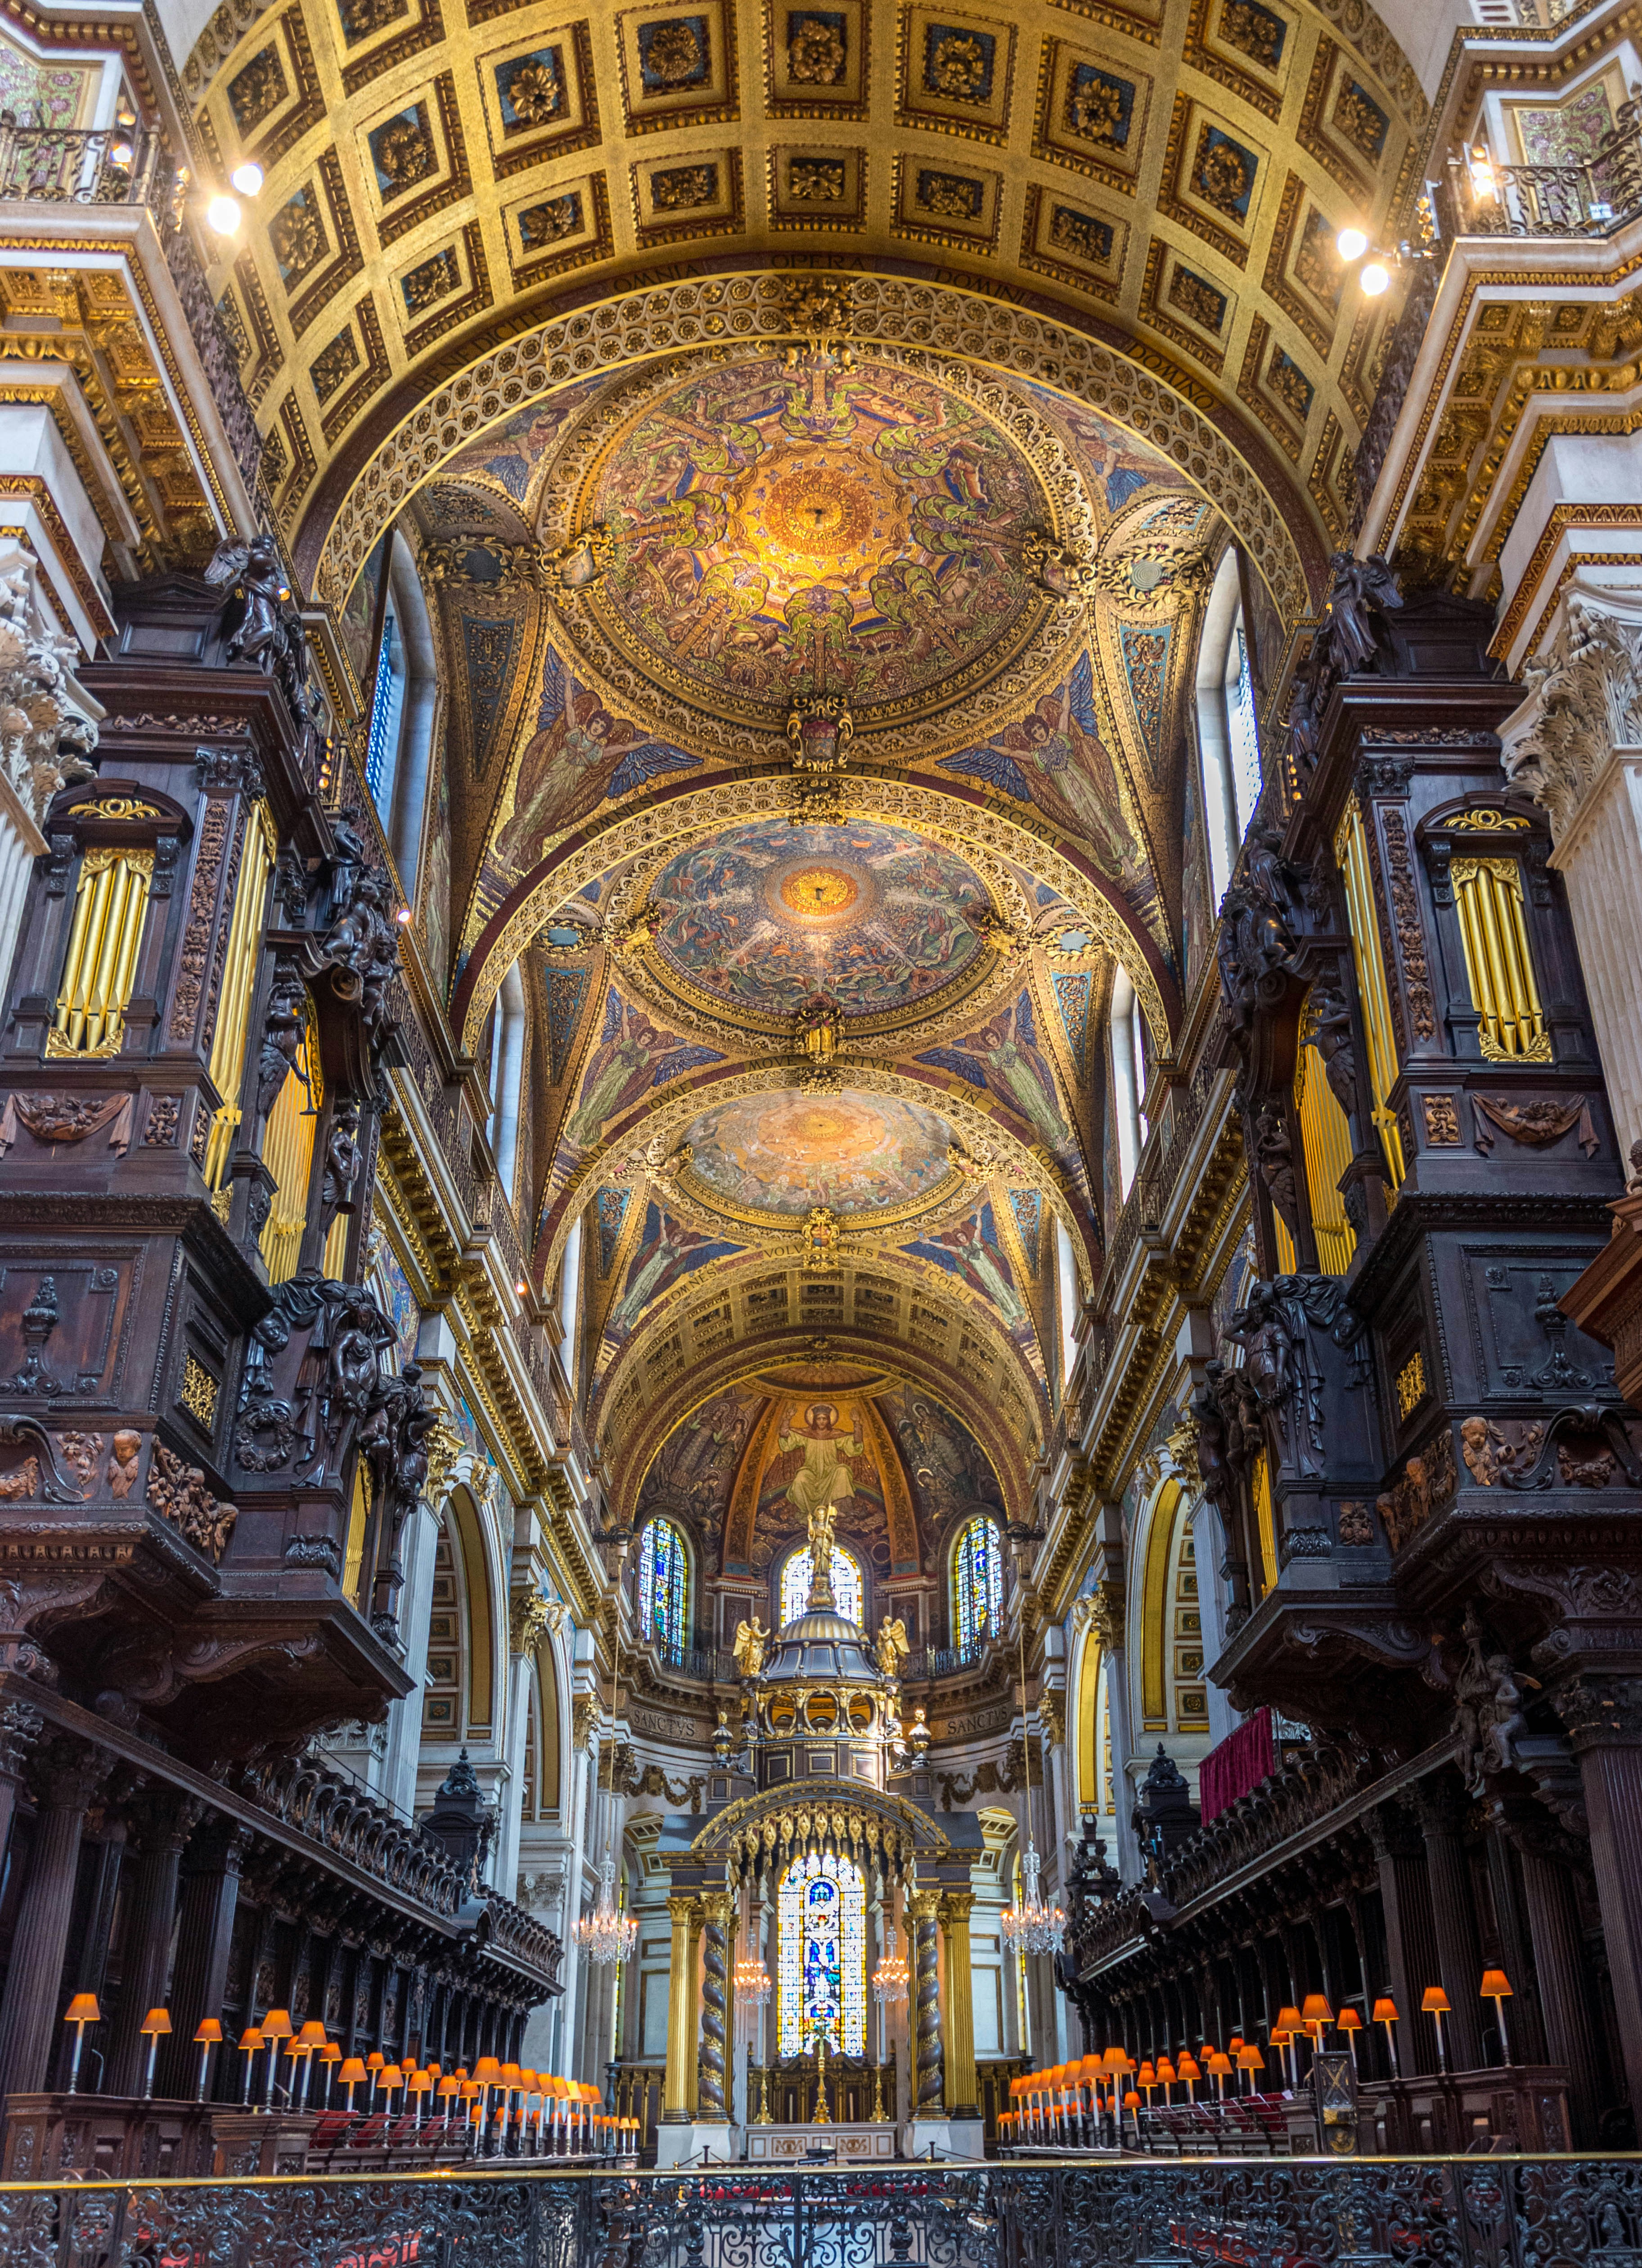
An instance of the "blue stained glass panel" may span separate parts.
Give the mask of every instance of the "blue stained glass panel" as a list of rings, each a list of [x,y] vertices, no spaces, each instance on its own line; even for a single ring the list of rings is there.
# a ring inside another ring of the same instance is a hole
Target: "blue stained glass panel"
[[[824,2032],[833,2051],[858,2056],[865,2052],[865,1883],[859,1869],[847,1858],[813,1852],[792,1864],[779,1889],[777,1909],[778,2052],[784,2057],[810,2052],[818,2034]]]
[[[653,1644],[668,1661],[681,1662],[688,1625],[688,1554],[682,1533],[671,1521],[658,1519],[648,1524],[641,1537],[638,1566],[638,1618],[641,1644]]]
[[[831,1580],[837,1611],[859,1625],[862,1613],[862,1580],[858,1565],[849,1552],[835,1544],[832,1550]],[[812,1553],[807,1547],[790,1557],[783,1572],[781,1613],[783,1625],[806,1613],[812,1575]]]
[[[985,1638],[997,1636],[1001,1624],[1002,1575],[1000,1537],[995,1521],[978,1516],[967,1525],[959,1537],[954,1560],[954,1628],[957,1646],[961,1650],[977,1647]]]

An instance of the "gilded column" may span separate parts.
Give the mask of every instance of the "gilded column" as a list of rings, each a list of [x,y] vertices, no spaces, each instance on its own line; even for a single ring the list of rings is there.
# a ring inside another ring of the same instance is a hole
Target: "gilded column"
[[[917,2032],[917,2071],[914,2117],[939,2118],[945,2114],[941,2013],[939,1980],[938,1921],[941,1894],[936,1889],[916,1891],[909,1903],[912,1916],[916,1963]]]
[[[667,2048],[664,2092],[663,2119],[669,2123],[687,2123],[690,2117],[691,2077],[694,2058],[689,1966],[692,1946],[692,1922],[697,1910],[694,1897],[670,1897],[667,1902],[671,1929]]]
[[[975,1897],[972,1892],[948,1891],[941,1904],[940,1917],[944,1936],[947,1985],[946,2011],[946,2097],[948,2113],[953,2117],[968,2119],[979,2117],[978,2088],[975,2061],[970,1919]]]
[[[733,1906],[729,1892],[705,1893],[701,1902],[703,1913],[701,2043],[698,2114],[703,2120],[714,2123],[726,2119],[725,2071],[727,2026],[727,1933]]]

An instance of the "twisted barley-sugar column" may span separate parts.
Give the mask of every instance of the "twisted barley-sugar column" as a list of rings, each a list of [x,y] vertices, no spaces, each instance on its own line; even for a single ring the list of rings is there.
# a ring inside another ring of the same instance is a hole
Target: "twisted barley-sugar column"
[[[668,2008],[669,2016],[664,2094],[663,2121],[670,2123],[688,2122],[690,2116],[690,2080],[693,2064],[689,1965],[692,1945],[692,1925],[696,1911],[696,1901],[691,1896],[670,1897],[666,1903],[672,1927]]]
[[[698,2114],[704,2121],[716,2122],[725,2119],[725,2048],[727,2027],[727,1933],[733,1903],[727,1891],[705,1894],[701,1901],[703,1912],[701,2041]]]
[[[947,1985],[946,2074],[947,2110],[952,2117],[968,2119],[980,2117],[974,2041],[970,1928],[974,1893],[949,1890],[941,1904],[940,1917],[944,1933]]]
[[[938,1916],[941,1897],[938,1889],[915,1892],[910,1903],[913,1919],[917,1983],[917,2063],[915,2117],[940,2118],[944,2114],[943,2047],[938,1959]]]

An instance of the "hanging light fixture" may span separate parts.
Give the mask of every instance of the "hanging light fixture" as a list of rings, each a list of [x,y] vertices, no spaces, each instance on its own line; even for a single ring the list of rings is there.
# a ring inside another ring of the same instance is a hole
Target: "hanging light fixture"
[[[1032,1824],[1031,1741],[1028,1730],[1025,1744],[1027,1849],[1021,1857],[1022,1892],[1020,1906],[1005,1910],[1000,1919],[1005,1943],[1020,1955],[1060,1952],[1064,1942],[1065,1917],[1059,1906],[1046,1907],[1039,1890],[1041,1860],[1035,1850]],[[1018,1603],[1020,1681],[1024,1722],[1027,1706],[1024,1599]]]
[[[762,2008],[773,1995],[773,1982],[764,1963],[749,1948],[736,1962],[734,1971],[734,1989],[737,2000],[751,2007]]]
[[[874,2002],[881,2007],[898,2006],[906,2002],[909,1996],[909,1972],[907,1962],[898,1952],[898,1934],[895,1926],[892,1923],[885,1926],[882,1955],[872,1977],[872,1988]]]
[[[607,1818],[607,1848],[600,1872],[600,1893],[594,1912],[579,1918],[574,1926],[578,1944],[588,1958],[597,1965],[617,1965],[632,1954],[637,1933],[637,1918],[619,1911],[615,1897],[615,1864],[613,1852],[613,1818]],[[619,1707],[620,1596],[620,1568],[626,1559],[624,1548],[618,1566],[618,1585],[613,1653],[612,1705],[610,1720],[612,1756],[612,1796],[614,1800],[614,1766],[616,1713]]]

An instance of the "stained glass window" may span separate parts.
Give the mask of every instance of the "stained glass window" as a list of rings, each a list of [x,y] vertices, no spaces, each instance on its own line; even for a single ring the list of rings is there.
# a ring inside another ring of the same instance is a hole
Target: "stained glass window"
[[[988,1517],[976,1517],[961,1532],[954,1552],[953,1627],[959,1650],[977,1648],[984,1638],[998,1635],[1002,1608],[1002,1573],[1000,1540],[997,1524]]]
[[[675,1663],[682,1660],[688,1625],[688,1556],[683,1535],[673,1522],[659,1519],[649,1522],[641,1537],[638,1567],[638,1621],[641,1644],[653,1644],[666,1659]]]
[[[862,1580],[858,1564],[850,1553],[835,1543],[831,1561],[831,1580],[837,1611],[859,1624],[862,1612]],[[792,1556],[783,1572],[781,1619],[784,1624],[806,1613],[811,1582],[812,1552],[807,1546]]]
[[[778,2051],[784,2058],[810,2051],[818,2033],[824,2031],[833,2050],[858,2057],[865,2052],[866,1999],[864,1880],[859,1869],[847,1858],[813,1852],[792,1864],[782,1881],[777,1902]]]

